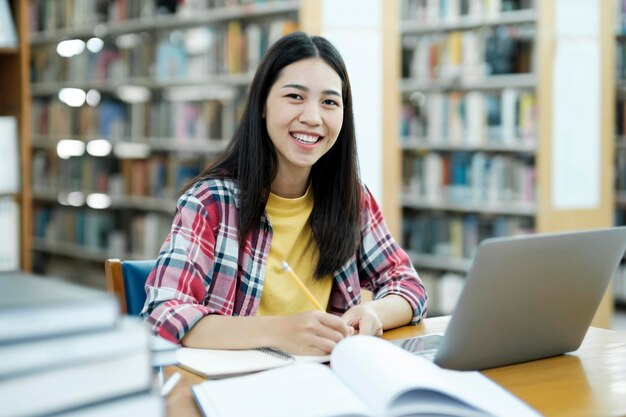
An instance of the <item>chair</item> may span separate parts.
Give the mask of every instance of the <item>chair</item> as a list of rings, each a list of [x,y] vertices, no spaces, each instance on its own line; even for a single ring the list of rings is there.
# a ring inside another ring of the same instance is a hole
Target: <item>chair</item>
[[[119,261],[121,259],[107,259],[105,262],[105,269],[107,286],[107,290],[118,297],[122,313],[134,316],[138,316],[144,305],[146,297],[144,286],[149,274],[155,265],[156,260]]]

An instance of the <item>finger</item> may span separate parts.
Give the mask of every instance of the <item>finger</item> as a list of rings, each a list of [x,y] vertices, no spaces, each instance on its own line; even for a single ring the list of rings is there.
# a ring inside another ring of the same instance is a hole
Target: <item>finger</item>
[[[359,322],[359,334],[373,335],[377,335],[378,331],[377,327],[378,327],[372,317],[364,316]]]
[[[321,337],[316,337],[312,342],[310,346],[311,354],[320,356],[322,355],[326,355],[330,354],[333,349],[336,345],[335,341]]]
[[[349,335],[349,330],[345,334],[334,329],[330,327],[325,326],[321,326],[314,330],[315,336],[332,341],[333,343],[337,343]],[[346,329],[349,329],[347,326],[346,325]]]
[[[345,321],[338,317],[331,314],[327,314],[319,317],[321,323],[326,327],[334,330],[340,333],[342,337],[346,337],[350,335],[350,327]]]

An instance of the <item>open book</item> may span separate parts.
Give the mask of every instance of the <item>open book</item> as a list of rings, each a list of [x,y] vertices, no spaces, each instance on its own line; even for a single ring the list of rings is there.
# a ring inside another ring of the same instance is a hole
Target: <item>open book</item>
[[[356,336],[345,339],[336,346],[331,355],[331,369],[323,365],[311,363],[299,364],[250,375],[215,381],[209,381],[193,386],[192,390],[197,403],[205,416],[218,417],[229,417],[251,415],[258,417],[293,416],[306,417],[384,417],[419,416],[482,417],[495,416],[538,417],[537,413],[511,394],[478,372],[462,372],[445,370],[422,358],[415,356],[384,340],[368,336]],[[246,401],[241,401],[241,393],[245,393]]]
[[[178,365],[192,372],[208,378],[219,378],[256,372],[299,363],[313,362],[324,363],[329,361],[330,356],[309,356],[293,355],[280,351],[268,348],[263,348],[247,350],[225,350],[211,349],[181,348],[176,351],[176,358]]]

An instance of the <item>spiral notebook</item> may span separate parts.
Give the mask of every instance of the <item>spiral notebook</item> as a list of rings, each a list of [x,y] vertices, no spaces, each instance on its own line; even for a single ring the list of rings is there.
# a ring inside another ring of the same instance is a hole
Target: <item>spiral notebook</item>
[[[325,363],[330,360],[330,355],[324,356],[310,356],[294,355],[270,348],[262,348],[247,350],[228,350],[185,348],[181,348],[176,351],[178,365],[183,368],[207,378],[220,378],[251,373],[303,362]]]

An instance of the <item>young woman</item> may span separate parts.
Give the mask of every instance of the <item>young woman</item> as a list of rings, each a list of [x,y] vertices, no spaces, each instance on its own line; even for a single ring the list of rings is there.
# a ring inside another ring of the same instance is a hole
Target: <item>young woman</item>
[[[223,157],[196,178],[179,200],[172,227],[146,285],[147,299],[142,314],[157,334],[190,347],[229,349],[271,347],[297,354],[328,354],[340,339],[355,333],[379,335],[386,329],[417,322],[425,315],[427,298],[423,285],[405,253],[391,237],[376,201],[359,180],[350,84],[344,62],[335,48],[324,38],[297,32],[283,37],[268,50],[254,77],[241,121]],[[373,291],[373,301],[361,302],[361,286]]]

